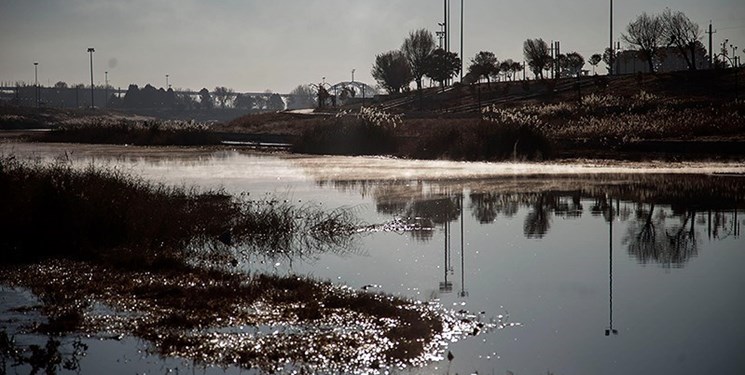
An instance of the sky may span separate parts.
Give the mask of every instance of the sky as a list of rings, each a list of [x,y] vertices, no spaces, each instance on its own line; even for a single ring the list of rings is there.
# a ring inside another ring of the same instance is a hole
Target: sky
[[[141,87],[148,83],[158,87],[166,86],[166,74],[173,88],[195,89],[225,86],[240,92],[289,92],[299,84],[318,83],[325,77],[327,82],[350,81],[353,68],[356,80],[375,85],[370,73],[376,55],[399,48],[410,31],[421,28],[436,32],[443,17],[443,0],[63,0],[0,0],[0,82],[34,81],[34,61],[38,61],[38,75],[40,84],[91,82],[88,47],[94,47],[94,82],[103,85],[106,71],[111,85],[124,88],[133,83]],[[609,42],[609,0],[524,0],[520,1],[464,0],[464,52],[466,64],[480,50],[493,51],[499,59],[522,60],[522,46],[527,37],[561,41],[561,52],[577,51],[587,59],[594,53],[601,53]],[[614,5],[614,40],[618,40],[626,25],[641,12],[660,13],[667,7],[682,11],[706,31],[711,20],[715,28],[714,45],[720,44],[726,38],[739,47],[738,54],[745,61],[745,0],[615,0]],[[460,0],[451,0],[451,51],[460,52]],[[708,34],[703,34],[702,42],[708,46]]]

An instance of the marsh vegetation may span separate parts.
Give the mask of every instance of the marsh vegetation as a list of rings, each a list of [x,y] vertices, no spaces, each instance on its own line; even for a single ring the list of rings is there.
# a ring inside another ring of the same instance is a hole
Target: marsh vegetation
[[[38,309],[49,319],[31,329],[40,333],[54,335],[104,332],[108,335],[130,335],[147,340],[159,354],[193,359],[204,363],[273,369],[281,363],[303,368],[342,371],[423,363],[423,354],[441,351],[437,337],[446,332],[470,332],[482,323],[456,315],[448,315],[436,305],[416,303],[402,298],[356,290],[305,277],[269,275],[238,267],[248,258],[255,257],[271,261],[311,256],[314,252],[335,251],[344,252],[354,248],[353,240],[361,225],[347,210],[325,211],[314,205],[297,205],[274,199],[249,200],[250,194],[235,197],[217,189],[208,191],[154,184],[113,169],[105,169],[91,165],[81,169],[64,160],[50,164],[20,161],[9,155],[0,159],[0,195],[5,199],[1,209],[2,247],[6,249],[0,269],[0,284],[30,289],[39,299]],[[282,335],[264,335],[265,327],[282,327]]]

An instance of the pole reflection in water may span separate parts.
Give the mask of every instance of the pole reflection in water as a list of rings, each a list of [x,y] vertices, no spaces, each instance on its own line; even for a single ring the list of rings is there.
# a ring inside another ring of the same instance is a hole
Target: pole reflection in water
[[[460,248],[461,258],[461,290],[459,294],[460,297],[465,297],[469,295],[465,288],[465,281],[464,248],[464,211],[463,213],[464,205],[464,197],[462,193],[460,196],[460,238],[461,244]]]
[[[454,271],[453,270],[451,260],[450,233],[450,221],[446,219],[443,225],[445,233],[444,240],[444,281],[439,283],[439,291],[442,293],[448,293],[452,292],[452,282],[448,280],[448,274]]]
[[[608,207],[609,213],[609,221],[608,219],[609,227],[609,325],[605,332],[605,336],[609,336],[610,334],[617,335],[618,331],[613,328],[613,228],[614,214],[611,199],[611,202]]]

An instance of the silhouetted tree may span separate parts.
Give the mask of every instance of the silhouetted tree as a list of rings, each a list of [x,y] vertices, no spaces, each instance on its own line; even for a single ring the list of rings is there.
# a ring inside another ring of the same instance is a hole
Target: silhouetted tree
[[[191,94],[187,93],[183,93],[175,95],[175,104],[176,108],[185,109],[190,110],[196,108],[198,104]]]
[[[702,31],[699,25],[690,20],[683,12],[679,11],[672,12],[668,7],[661,16],[661,20],[664,28],[663,40],[669,46],[673,46],[677,47],[680,53],[684,58],[688,66],[689,70],[696,70],[696,60],[697,42],[700,44],[699,40],[702,35]]]
[[[287,109],[315,108],[316,104],[316,100],[317,92],[313,88],[308,85],[299,85],[289,93],[290,95],[287,100]]]
[[[576,52],[571,52],[566,55],[566,65],[569,75],[574,76],[579,76],[583,67],[585,63],[584,57],[580,54]]]
[[[529,67],[536,77],[544,78],[543,73],[544,68],[548,67],[551,61],[551,57],[549,53],[548,46],[546,42],[539,38],[537,39],[529,39],[525,41],[523,51],[525,59],[527,62]]]
[[[519,72],[523,70],[523,64],[522,64],[518,62],[513,62],[510,66],[510,70],[512,71],[513,75],[513,79],[516,77]]]
[[[223,86],[219,86],[214,88],[214,94],[215,100],[219,103],[221,108],[225,109],[227,104],[234,95],[234,91],[231,89]]]
[[[591,56],[589,62],[593,67],[593,74],[595,74],[595,69],[598,64],[602,61],[602,57],[601,55],[596,53]]]
[[[210,93],[206,88],[202,88],[199,92],[198,94],[200,99],[200,105],[202,109],[212,109],[214,105],[213,100]]]
[[[431,32],[425,29],[420,29],[411,32],[402,45],[401,50],[409,63],[418,90],[422,89],[422,78],[426,73],[427,60],[429,56],[435,48],[435,43],[434,38]]]
[[[612,71],[611,60],[612,58],[614,63],[616,59],[616,55],[614,51],[610,48],[605,48],[604,52],[602,56],[602,61],[606,64],[606,68],[609,73]]]
[[[629,24],[626,29],[626,33],[622,35],[622,39],[632,46],[637,48],[640,58],[647,61],[650,72],[655,72],[654,62],[654,58],[656,54],[663,36],[664,30],[664,24],[661,17],[656,15],[648,15],[645,11]]]
[[[505,77],[506,80],[512,80],[515,72],[512,69],[514,62],[512,59],[506,59],[499,64],[499,71],[502,72]]]
[[[141,100],[143,107],[148,108],[156,108],[161,106],[160,98],[160,94],[156,88],[150,84],[146,84],[146,86],[140,90],[140,94]]]
[[[459,72],[461,62],[456,53],[446,51],[440,48],[439,48],[432,52],[427,60],[425,68],[425,73],[427,76],[440,83],[440,86],[444,89],[446,81]]]
[[[176,105],[176,100],[175,93],[173,89],[169,87],[167,91],[166,92],[164,103],[165,107],[170,108],[174,108]]]
[[[237,108],[242,109],[246,109],[250,110],[254,108],[255,103],[255,99],[251,96],[246,94],[239,94],[241,93],[237,94],[234,100],[234,107]]]
[[[400,51],[390,51],[376,56],[376,59],[371,71],[372,77],[386,90],[390,93],[398,93],[414,79],[411,67],[405,55]]]
[[[498,74],[500,69],[498,65],[498,60],[493,52],[485,51],[480,51],[471,60],[471,64],[468,68],[469,73],[471,73],[476,76],[479,81],[482,77],[486,78],[489,86],[490,84],[490,77]]]
[[[130,84],[125,95],[123,99],[123,106],[126,108],[137,108],[142,106],[142,102],[139,94],[139,90],[138,86],[134,84]]]
[[[274,93],[270,95],[267,101],[266,105],[266,109],[270,111],[280,111],[285,109],[285,105],[284,102],[279,94]]]
[[[62,81],[57,81],[59,82],[55,83],[54,88],[59,89],[66,89],[68,86],[66,82]]]

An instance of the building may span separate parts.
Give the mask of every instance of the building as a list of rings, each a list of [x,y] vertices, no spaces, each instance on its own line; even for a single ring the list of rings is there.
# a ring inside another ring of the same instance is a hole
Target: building
[[[681,54],[677,47],[663,47],[658,49],[657,53],[654,59],[655,72],[667,72],[687,70],[688,66],[685,59]],[[614,62],[615,67],[614,71],[619,74],[649,73],[649,68],[647,61],[639,57],[639,52],[636,50],[625,50],[618,53]],[[709,68],[709,64],[706,52],[703,48],[697,48],[695,56],[695,65],[697,69],[704,69]]]

